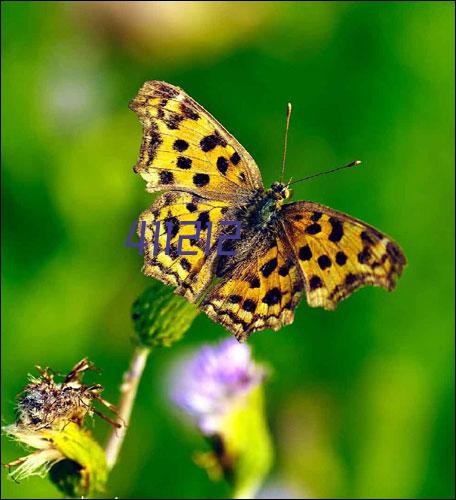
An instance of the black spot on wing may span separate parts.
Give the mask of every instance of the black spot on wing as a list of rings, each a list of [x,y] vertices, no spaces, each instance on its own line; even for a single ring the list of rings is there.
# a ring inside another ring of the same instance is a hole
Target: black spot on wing
[[[261,271],[264,277],[266,278],[270,276],[272,272],[276,269],[277,265],[277,258],[273,258],[261,267]]]
[[[207,185],[209,183],[210,179],[209,175],[201,173],[200,173],[193,175],[193,182],[195,186],[199,187],[203,187]]]
[[[362,241],[367,244],[374,245],[375,243],[373,236],[366,231],[362,231],[360,235]]]
[[[179,219],[176,219],[178,218],[172,216],[172,217],[169,216],[164,219],[166,231],[169,231],[170,237],[173,240],[178,233],[180,228],[180,224]]]
[[[177,246],[174,244],[170,244],[169,251],[169,256],[174,260],[176,260],[179,256],[177,249]]]
[[[260,281],[258,277],[255,277],[250,280],[250,288],[259,288],[260,286]]]
[[[216,130],[214,133],[203,138],[200,142],[200,147],[202,151],[207,152],[213,150],[216,146],[220,145],[220,146],[224,147],[228,144],[226,142],[220,135]]]
[[[323,286],[323,284],[319,276],[315,275],[311,277],[309,281],[309,285],[311,290],[314,290]]]
[[[207,152],[208,152],[215,148],[218,144],[215,135],[211,135],[204,137],[200,142],[200,147],[202,151]]]
[[[168,112],[168,115],[163,116],[162,120],[166,125],[168,129],[172,130],[176,130],[178,129],[181,122],[183,121],[184,117],[174,112]]]
[[[204,211],[200,213],[197,219],[197,221],[201,223],[201,230],[207,230],[209,221],[210,221],[209,213],[208,211]]]
[[[277,287],[274,287],[266,293],[262,300],[262,302],[270,306],[273,305],[280,303],[280,302],[282,295],[280,291]]]
[[[183,156],[179,156],[177,160],[177,167],[178,167],[185,170],[191,169],[192,161],[191,159]]]
[[[221,156],[217,159],[217,168],[221,174],[226,175],[226,173],[228,169],[229,164],[227,159],[225,157]]]
[[[301,247],[298,254],[300,260],[307,261],[311,259],[312,257],[312,252],[309,246],[310,245],[306,245],[302,247]]]
[[[182,152],[188,149],[189,145],[186,141],[181,139],[177,139],[174,143],[172,148],[179,152]]]
[[[368,246],[364,247],[362,251],[358,253],[357,258],[358,258],[358,262],[362,264],[367,264],[369,261],[371,257],[371,253],[368,247],[366,247]]]
[[[286,263],[279,268],[279,275],[283,277],[287,276],[290,270],[293,265],[292,261],[287,261]]]
[[[330,267],[331,265],[331,259],[326,255],[321,255],[317,260],[320,268],[323,270],[324,270]]]
[[[254,312],[257,306],[257,303],[254,301],[250,299],[246,299],[243,303],[242,307],[245,311],[250,312]]]
[[[358,279],[356,275],[352,273],[350,273],[346,276],[345,280],[345,284],[347,285],[351,285],[357,281]]]
[[[333,242],[339,242],[342,238],[344,233],[343,228],[343,223],[338,219],[334,217],[330,217],[329,219],[330,225],[331,223],[332,228],[331,232],[329,236],[329,240]]]
[[[347,257],[345,253],[343,251],[339,251],[336,255],[336,262],[339,266],[343,266],[346,262],[347,261]]]
[[[169,184],[173,184],[174,182],[174,178],[173,173],[165,170],[163,171],[161,171],[159,175],[160,180],[160,184],[166,185]]]
[[[305,233],[313,235],[317,234],[321,232],[321,228],[320,224],[316,223],[314,223],[310,225],[305,229]]]
[[[236,151],[231,157],[230,159],[233,164],[236,165],[240,162],[241,159],[238,153]]]
[[[180,264],[182,268],[186,271],[189,271],[191,269],[191,265],[190,262],[184,257],[180,259]]]

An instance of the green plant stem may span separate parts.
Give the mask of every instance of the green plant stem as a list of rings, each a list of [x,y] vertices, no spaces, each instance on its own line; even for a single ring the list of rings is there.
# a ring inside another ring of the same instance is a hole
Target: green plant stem
[[[108,440],[105,450],[108,469],[110,470],[115,466],[124,440],[128,429],[131,414],[138,388],[150,350],[148,347],[136,347],[133,354],[129,369],[124,375],[122,385],[120,389],[121,397],[118,409],[118,421],[122,426],[119,428],[114,428]]]

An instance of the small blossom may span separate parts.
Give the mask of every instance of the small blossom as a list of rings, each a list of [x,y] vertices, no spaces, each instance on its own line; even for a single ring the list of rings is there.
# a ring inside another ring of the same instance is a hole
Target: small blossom
[[[252,361],[250,348],[245,344],[241,344],[233,339],[229,339],[216,346],[205,346],[193,357],[181,366],[176,375],[172,396],[175,403],[194,419],[201,430],[206,435],[211,435],[218,431],[220,420],[235,407],[242,403],[244,397],[264,380],[266,370]]]
[[[229,339],[216,346],[206,346],[181,365],[175,373],[172,396],[175,403],[193,419],[211,447],[211,451],[195,454],[195,463],[206,469],[210,478],[216,480],[223,477],[231,484],[233,498],[253,498],[261,485],[272,464],[273,453],[271,441],[265,416],[263,385],[266,373],[265,368],[253,361],[249,347],[233,339]]]

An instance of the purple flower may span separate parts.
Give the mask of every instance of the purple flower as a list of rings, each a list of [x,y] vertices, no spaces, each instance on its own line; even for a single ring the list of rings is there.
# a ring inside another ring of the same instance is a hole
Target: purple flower
[[[206,346],[202,348],[188,360],[181,365],[175,374],[172,395],[174,402],[194,419],[204,434],[209,435],[216,432],[221,418],[241,402],[245,396],[264,379],[265,373],[264,369],[252,361],[250,348],[245,344],[241,344],[232,338],[214,346]]]

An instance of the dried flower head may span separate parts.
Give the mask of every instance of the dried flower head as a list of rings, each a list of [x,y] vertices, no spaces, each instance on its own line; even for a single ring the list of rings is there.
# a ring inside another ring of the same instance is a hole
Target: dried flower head
[[[87,495],[97,491],[102,491],[107,478],[107,466],[104,451],[92,437],[89,431],[83,427],[85,416],[96,414],[117,427],[121,426],[97,410],[92,406],[95,399],[115,413],[115,407],[99,396],[103,389],[101,385],[87,385],[82,383],[82,376],[87,370],[96,368],[86,359],[82,359],[59,383],[54,379],[58,376],[48,368],[44,369],[37,367],[40,377],[30,377],[30,382],[19,395],[16,412],[17,416],[15,423],[2,428],[3,433],[36,451],[4,465],[12,470],[11,477],[18,481],[33,475],[45,476],[50,471],[50,477],[57,486],[68,495],[73,496]]]
[[[19,395],[16,412],[17,418],[16,425],[31,429],[52,428],[72,422],[82,425],[84,419],[87,415],[91,416],[96,413],[114,425],[118,425],[106,416],[93,408],[92,403],[95,399],[115,413],[115,408],[99,396],[103,389],[98,383],[90,386],[82,383],[82,376],[85,371],[96,369],[86,358],[75,365],[62,382],[56,382],[54,373],[48,368],[37,367],[41,377],[30,377],[30,382]]]

